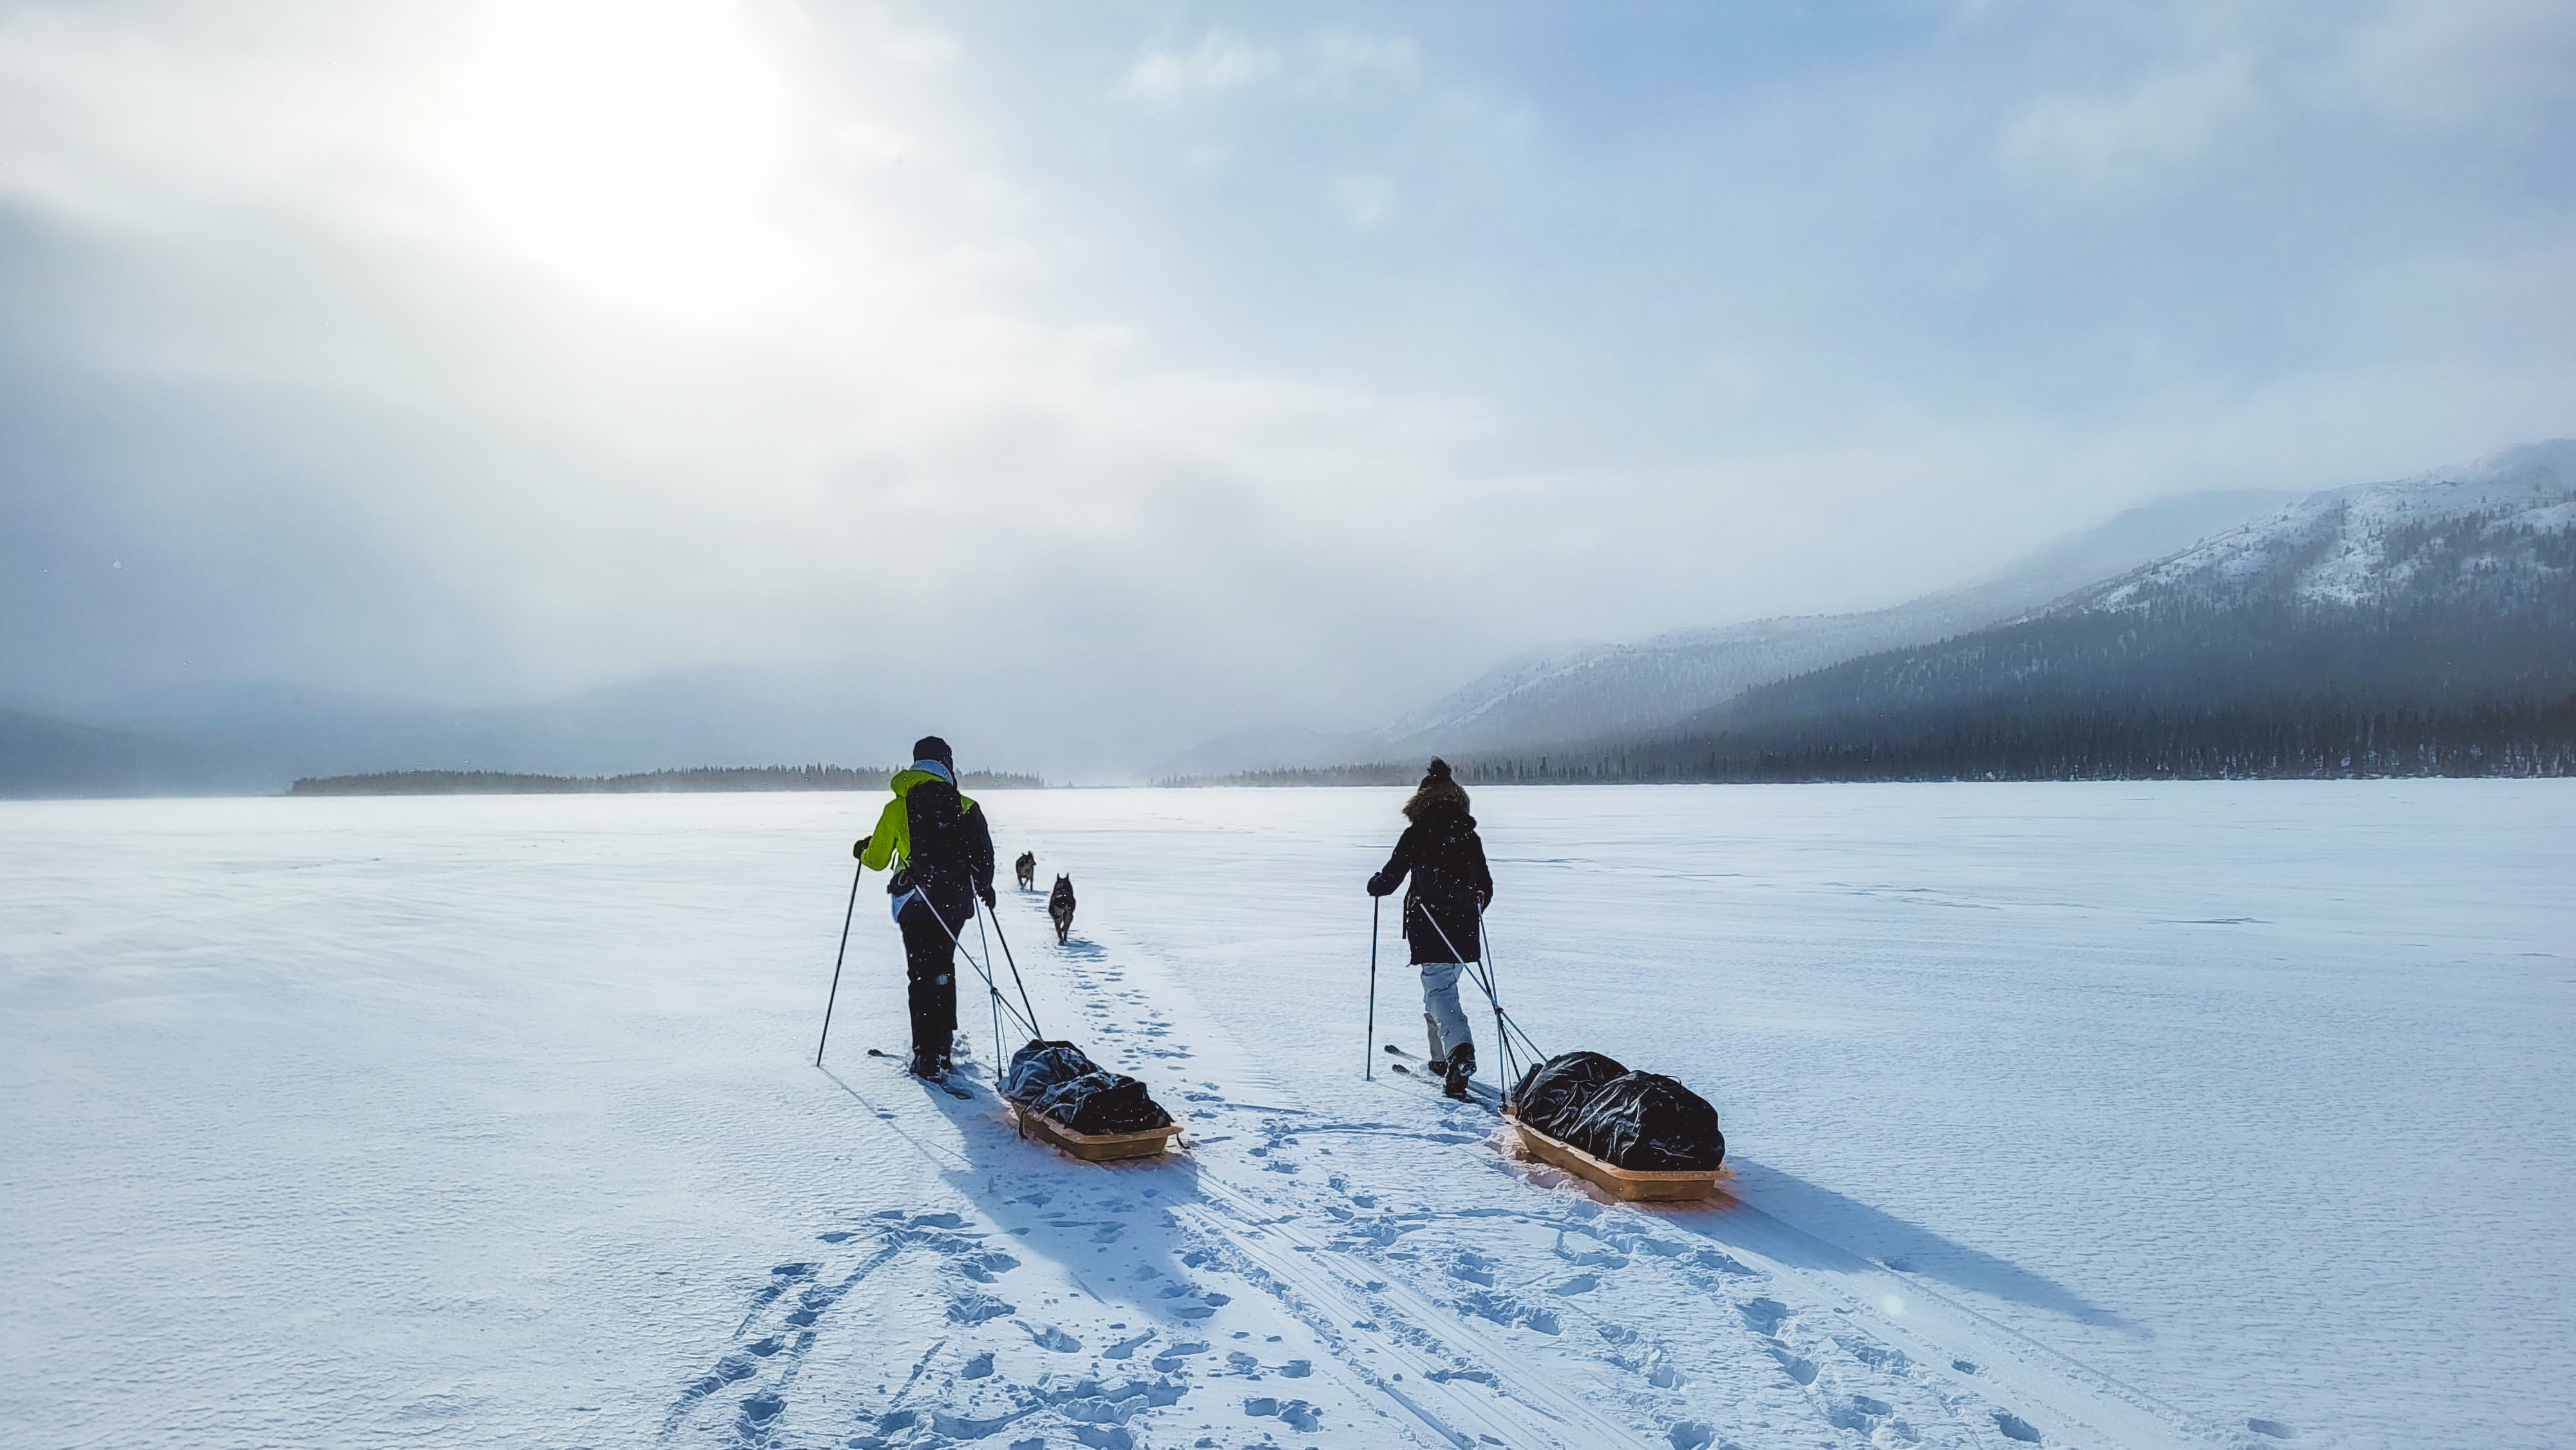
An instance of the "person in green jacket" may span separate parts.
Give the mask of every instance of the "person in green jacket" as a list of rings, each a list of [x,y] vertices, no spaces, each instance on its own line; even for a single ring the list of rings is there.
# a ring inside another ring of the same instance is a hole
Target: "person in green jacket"
[[[941,737],[929,736],[915,743],[913,763],[890,780],[895,798],[886,805],[874,830],[852,849],[865,869],[893,869],[886,889],[906,953],[913,1072],[927,1079],[949,1071],[957,1022],[954,953],[979,897],[988,908],[994,901],[994,854],[987,821],[976,802],[958,792],[952,750]]]

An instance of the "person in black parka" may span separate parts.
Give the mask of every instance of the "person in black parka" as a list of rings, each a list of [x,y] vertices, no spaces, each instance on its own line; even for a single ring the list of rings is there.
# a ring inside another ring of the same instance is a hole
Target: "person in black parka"
[[[1410,875],[1413,883],[1404,900],[1402,930],[1421,976],[1436,1060],[1442,1068],[1446,1095],[1463,1100],[1476,1062],[1470,1027],[1459,996],[1458,981],[1466,963],[1479,960],[1480,915],[1493,896],[1493,884],[1466,792],[1453,780],[1450,766],[1435,757],[1403,811],[1409,822],[1384,868],[1368,881],[1371,896],[1389,895]]]

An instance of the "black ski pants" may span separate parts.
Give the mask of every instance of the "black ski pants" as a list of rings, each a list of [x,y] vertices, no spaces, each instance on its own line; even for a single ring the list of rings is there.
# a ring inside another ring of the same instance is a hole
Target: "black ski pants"
[[[905,905],[897,919],[906,955],[912,1052],[918,1057],[926,1053],[942,1064],[948,1060],[957,1023],[954,965],[955,942],[929,903],[917,897]]]

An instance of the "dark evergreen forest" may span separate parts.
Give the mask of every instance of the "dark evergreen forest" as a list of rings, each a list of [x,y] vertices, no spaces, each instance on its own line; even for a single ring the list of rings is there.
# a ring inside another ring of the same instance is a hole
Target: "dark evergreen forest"
[[[2550,555],[2539,569],[2483,570],[2475,558],[2448,559],[2397,600],[2353,605],[2260,597],[2223,603],[2179,593],[2131,609],[2068,609],[1922,647],[1883,652],[1753,689],[1672,728],[1578,741],[1541,751],[1463,756],[1451,762],[1467,782],[2018,780],[2394,776],[2567,776],[2576,770],[2576,569],[2566,529],[2518,536],[2516,544]],[[1409,784],[1419,761],[1233,776],[1241,784]]]

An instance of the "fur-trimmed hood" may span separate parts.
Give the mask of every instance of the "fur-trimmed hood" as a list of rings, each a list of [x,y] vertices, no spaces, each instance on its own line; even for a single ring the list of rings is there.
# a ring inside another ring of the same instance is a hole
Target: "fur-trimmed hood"
[[[1429,815],[1447,808],[1468,819],[1467,824],[1472,830],[1474,823],[1472,817],[1468,816],[1469,798],[1467,792],[1452,779],[1445,776],[1424,780],[1402,809],[1408,821],[1420,823]]]

